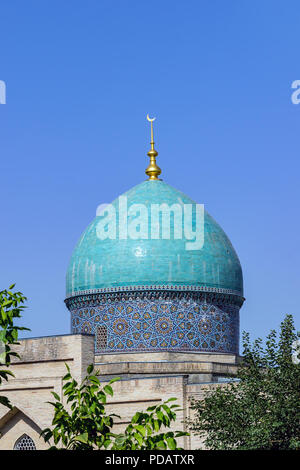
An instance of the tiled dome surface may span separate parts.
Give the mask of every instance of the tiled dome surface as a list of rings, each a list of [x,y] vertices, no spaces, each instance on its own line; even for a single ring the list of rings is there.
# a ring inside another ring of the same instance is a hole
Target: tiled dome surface
[[[206,211],[204,221],[204,244],[201,250],[186,250],[186,240],[145,239],[145,240],[128,238],[124,240],[117,239],[113,240],[109,239],[101,240],[97,237],[97,227],[100,217],[96,217],[84,232],[74,250],[68,267],[66,291],[68,297],[84,293],[105,292],[112,290],[127,290],[132,288],[153,290],[163,288],[198,289],[202,291],[227,292],[243,296],[243,282],[241,266],[237,255],[230,241],[222,229]],[[152,181],[147,180],[126,192],[128,207],[133,204],[143,204],[150,208],[150,204],[196,204],[189,197],[160,180]],[[118,213],[119,197],[112,203]]]

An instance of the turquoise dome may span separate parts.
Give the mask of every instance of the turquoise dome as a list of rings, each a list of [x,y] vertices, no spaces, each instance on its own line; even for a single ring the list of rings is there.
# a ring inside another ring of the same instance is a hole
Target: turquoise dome
[[[141,289],[171,289],[196,290],[234,294],[243,297],[243,282],[241,266],[237,255],[230,241],[222,229],[212,217],[205,210],[204,217],[204,244],[200,250],[186,250],[186,239],[163,239],[108,239],[101,240],[97,235],[97,225],[103,217],[97,216],[85,230],[73,252],[67,272],[66,292],[68,297],[84,294],[120,290]],[[161,180],[147,180],[127,191],[123,196],[127,196],[127,203],[128,207],[134,204],[144,204],[150,209],[150,204],[196,204],[190,198]],[[118,218],[119,204],[119,197],[112,203]]]

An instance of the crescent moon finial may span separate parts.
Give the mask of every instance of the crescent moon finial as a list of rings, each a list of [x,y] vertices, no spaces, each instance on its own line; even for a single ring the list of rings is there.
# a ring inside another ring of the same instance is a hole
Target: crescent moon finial
[[[150,122],[152,122],[156,120],[156,117],[152,118],[149,117],[149,114],[147,114],[147,120]]]
[[[157,117],[150,118],[148,113],[147,115],[147,119],[151,124],[151,140],[150,145],[151,143],[151,148],[148,153],[148,155],[150,158],[150,163],[147,169],[146,168],[146,173],[149,177],[149,180],[158,180],[158,177],[161,173],[161,169],[157,166],[156,162],[156,158],[158,154],[154,147],[153,128],[153,122],[156,118]]]

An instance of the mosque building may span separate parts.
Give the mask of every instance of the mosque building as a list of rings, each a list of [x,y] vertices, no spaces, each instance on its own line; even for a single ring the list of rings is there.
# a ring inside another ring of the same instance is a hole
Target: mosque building
[[[121,416],[115,427],[116,433],[124,428],[134,413],[172,397],[177,397],[181,410],[175,425],[176,429],[185,429],[184,420],[191,416],[189,402],[192,397],[199,398],[213,384],[225,381],[235,373],[239,357],[239,311],[244,301],[242,269],[237,255],[230,241],[220,226],[200,205],[159,178],[161,171],[156,162],[157,152],[154,147],[153,132],[153,120],[149,119],[151,126],[151,148],[148,153],[151,162],[146,170],[148,178],[119,197],[91,222],[82,235],[74,250],[67,270],[65,303],[71,317],[71,334],[33,338],[21,340],[18,349],[21,359],[13,362],[11,369],[16,376],[1,386],[0,393],[6,395],[15,407],[11,410],[0,406],[0,449],[43,449],[48,447],[39,436],[42,429],[51,426],[53,408],[47,403],[52,390],[62,396],[62,378],[65,374],[65,362],[70,366],[73,376],[80,380],[85,376],[87,365],[94,363],[104,383],[117,376],[121,378],[114,386],[114,396],[107,405],[109,411]],[[196,435],[182,438],[181,445],[186,449],[197,449],[200,444]],[[191,235],[198,231],[200,235],[199,246],[193,246]],[[163,223],[166,232],[162,236]]]

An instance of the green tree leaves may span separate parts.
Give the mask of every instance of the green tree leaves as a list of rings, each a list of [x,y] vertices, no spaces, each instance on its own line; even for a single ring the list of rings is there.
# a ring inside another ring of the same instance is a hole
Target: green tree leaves
[[[257,338],[252,345],[248,333],[243,333],[243,361],[239,367],[237,376],[238,380],[208,391],[202,401],[198,400],[192,400],[192,408],[195,412],[195,418],[189,422],[190,430],[201,436],[207,449],[300,449],[300,364],[293,363],[293,344],[299,335],[295,333],[292,315],[287,315],[281,325],[279,337],[274,330],[270,332],[263,347],[262,340]]]
[[[130,423],[125,430],[124,434],[117,436],[115,442],[112,447],[113,450],[164,450],[168,449],[173,450],[180,450],[176,440],[180,437],[190,435],[182,431],[177,431],[159,432],[164,428],[170,428],[172,423],[176,421],[176,416],[175,409],[179,409],[179,405],[174,404],[169,407],[169,403],[177,399],[171,398],[160,405],[155,405],[147,408],[146,412],[137,412],[132,418]]]
[[[0,385],[4,379],[7,381],[9,376],[13,376],[13,373],[7,369],[10,366],[12,357],[20,357],[13,349],[11,346],[18,345],[18,337],[19,331],[29,330],[24,327],[19,327],[15,325],[15,320],[21,317],[22,311],[26,308],[23,304],[28,299],[20,292],[13,292],[15,285],[13,284],[6,290],[0,291],[0,344],[1,348],[0,353],[0,365],[4,365],[6,368],[0,371]],[[0,403],[5,406],[12,408],[12,407],[7,397],[0,396]]]
[[[99,372],[94,370],[94,366],[90,365],[87,370],[87,375],[80,386],[72,376],[69,368],[66,364],[68,372],[63,378],[63,398],[53,391],[52,394],[57,402],[49,402],[54,408],[53,429],[47,428],[41,434],[46,442],[53,441],[52,449],[63,448],[73,450],[111,449],[118,450],[165,449],[178,450],[176,439],[188,434],[180,431],[158,433],[164,428],[169,428],[176,419],[175,411],[179,406],[175,404],[168,405],[177,398],[172,398],[161,404],[149,407],[146,412],[136,412],[123,434],[115,434],[113,430],[115,414],[106,414],[106,407],[107,395],[114,396],[112,385],[118,378],[113,379],[102,387],[99,378]],[[67,406],[63,405],[66,400]]]

